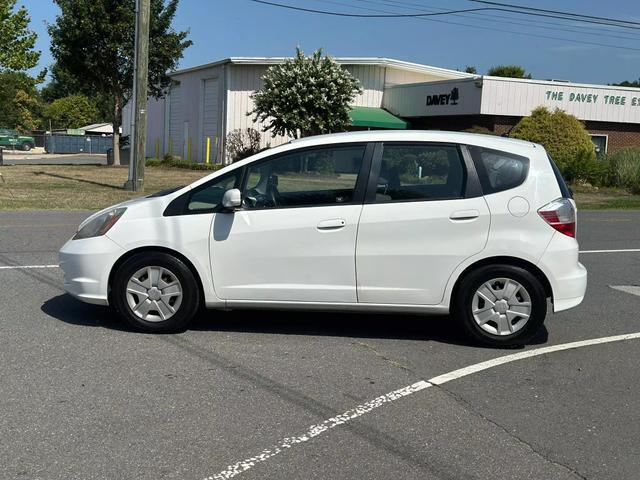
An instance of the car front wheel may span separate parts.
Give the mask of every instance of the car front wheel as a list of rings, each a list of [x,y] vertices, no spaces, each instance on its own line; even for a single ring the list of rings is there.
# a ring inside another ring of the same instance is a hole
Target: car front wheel
[[[458,287],[456,296],[453,300],[453,313],[469,336],[476,341],[490,346],[507,346],[524,344],[532,338],[541,327],[546,317],[547,301],[544,288],[536,277],[523,268],[507,265],[491,265],[482,267],[465,276]]]
[[[179,259],[169,254],[158,252],[136,254],[120,266],[115,274],[111,292],[111,303],[121,318],[140,331],[151,333],[171,333],[184,331],[192,320],[198,310],[200,298],[198,284],[191,270]]]
[[[29,143],[27,142],[22,145],[22,150],[25,151],[29,151],[34,147]]]

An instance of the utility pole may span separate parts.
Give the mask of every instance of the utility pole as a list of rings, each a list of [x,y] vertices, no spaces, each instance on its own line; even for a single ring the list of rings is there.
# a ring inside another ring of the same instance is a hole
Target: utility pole
[[[147,122],[148,61],[149,47],[150,0],[136,0],[136,16],[134,62],[134,81],[132,99],[133,110],[132,115],[130,145],[129,179],[124,186],[125,190],[144,191],[144,176]]]

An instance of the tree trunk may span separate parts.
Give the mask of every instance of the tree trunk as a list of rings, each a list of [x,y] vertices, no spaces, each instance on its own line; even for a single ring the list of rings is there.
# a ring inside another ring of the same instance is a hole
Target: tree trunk
[[[116,96],[114,102],[114,115],[112,125],[113,123],[113,166],[120,166],[120,135],[119,130],[120,126],[121,110],[120,100],[119,96]]]

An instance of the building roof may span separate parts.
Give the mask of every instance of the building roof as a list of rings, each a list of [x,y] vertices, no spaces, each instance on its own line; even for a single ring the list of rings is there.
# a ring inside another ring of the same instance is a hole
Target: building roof
[[[93,132],[104,133],[113,134],[113,125],[110,123],[99,123],[97,124],[93,124],[82,127],[78,130],[83,130],[86,132]]]
[[[383,57],[333,57],[339,64],[346,65],[374,65],[421,73],[432,74],[450,78],[473,78],[478,76],[476,75],[449,69],[431,66]],[[252,65],[274,65],[282,63],[287,59],[292,57],[231,57],[201,65],[182,69],[171,72],[170,75],[177,75],[187,73],[225,64]]]

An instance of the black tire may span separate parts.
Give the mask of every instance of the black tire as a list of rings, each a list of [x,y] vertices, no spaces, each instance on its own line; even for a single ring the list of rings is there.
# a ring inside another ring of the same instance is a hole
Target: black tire
[[[121,318],[139,331],[147,333],[175,333],[185,331],[198,311],[200,303],[200,291],[198,283],[190,269],[179,259],[169,254],[158,252],[142,252],[131,257],[122,264],[115,273],[110,294],[110,303]],[[148,321],[135,314],[127,299],[127,285],[132,276],[141,269],[155,266],[168,270],[179,281],[182,292],[181,302],[173,315],[165,320],[157,321]]]
[[[496,347],[522,345],[531,340],[542,326],[546,317],[547,301],[544,288],[538,278],[525,269],[509,265],[487,265],[472,271],[464,276],[457,287],[455,296],[452,300],[452,313],[468,336],[474,341],[482,344]],[[531,300],[531,313],[525,324],[518,330],[511,334],[502,335],[492,334],[481,327],[474,318],[473,311],[473,300],[477,290],[485,283],[498,278],[512,279],[519,283],[527,292]]]
[[[21,147],[23,151],[30,151],[33,147],[33,145],[31,143],[27,142],[23,144],[22,145]]]

